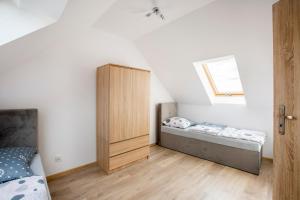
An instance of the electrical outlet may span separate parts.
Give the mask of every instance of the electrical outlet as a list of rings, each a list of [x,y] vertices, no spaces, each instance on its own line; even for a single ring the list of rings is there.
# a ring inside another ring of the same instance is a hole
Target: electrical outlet
[[[56,155],[54,158],[55,162],[61,162],[62,160],[62,159],[61,155]]]

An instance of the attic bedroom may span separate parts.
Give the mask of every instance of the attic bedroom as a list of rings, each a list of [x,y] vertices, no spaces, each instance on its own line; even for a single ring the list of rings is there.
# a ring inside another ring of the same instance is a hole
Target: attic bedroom
[[[1,0],[0,5],[0,200],[101,200],[168,199],[227,200],[300,200],[300,135],[299,131],[300,101],[299,95],[300,81],[300,0],[110,0]]]

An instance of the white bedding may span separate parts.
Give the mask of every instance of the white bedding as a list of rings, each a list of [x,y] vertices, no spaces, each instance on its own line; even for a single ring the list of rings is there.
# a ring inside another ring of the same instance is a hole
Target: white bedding
[[[189,127],[188,130],[191,131],[199,132],[211,135],[220,136],[234,139],[238,139],[247,141],[256,142],[260,144],[261,145],[263,145],[265,141],[265,137],[266,137],[265,133],[258,131],[243,129],[239,129],[230,127],[226,127],[224,128],[215,126],[203,125],[199,124],[201,125],[197,125]]]
[[[256,142],[262,145],[264,144],[266,135],[265,134],[265,133],[258,131],[242,129],[239,129],[228,127],[221,131],[220,131],[218,135],[220,136],[227,137],[235,139],[239,139],[249,141]]]
[[[7,183],[0,184],[0,199],[3,200],[48,200],[48,196],[47,189],[45,186],[46,181],[45,181],[43,176],[30,176],[32,177],[28,177],[7,182]]]
[[[218,135],[221,130],[222,132],[223,128],[221,127],[211,126],[203,125],[199,124],[199,125],[192,126],[187,129],[192,131],[199,132],[205,132],[207,134],[214,135]]]
[[[45,173],[43,167],[40,154],[36,154],[32,161],[31,162],[30,168],[31,168],[35,176],[36,175],[45,177]]]
[[[51,200],[51,198],[47,184],[43,167],[40,155],[36,154],[31,163],[30,167],[32,170],[34,174],[34,176],[15,180],[7,182],[7,183],[0,184],[0,200]],[[24,183],[22,182],[25,181]]]
[[[185,129],[182,129],[165,126],[161,126],[161,132],[177,135],[179,136],[192,138],[209,142],[228,146],[247,150],[261,152],[262,147],[263,143],[259,142],[255,142],[248,139],[231,137],[229,134],[231,132],[224,132],[220,134],[221,131],[226,129],[228,127],[219,127],[217,126],[209,128],[210,127],[201,127],[198,129],[193,126]],[[263,140],[265,140],[265,133],[261,132],[260,133],[262,134]],[[224,135],[227,134],[227,136]],[[205,125],[208,126],[210,125]]]
[[[46,177],[45,172],[43,167],[41,158],[40,154],[36,154],[31,163],[30,167],[32,170],[34,174],[35,175],[39,176],[43,176],[45,180],[46,180]],[[46,181],[45,182],[45,186],[47,191],[48,197],[49,200],[51,200],[51,198],[48,186]]]

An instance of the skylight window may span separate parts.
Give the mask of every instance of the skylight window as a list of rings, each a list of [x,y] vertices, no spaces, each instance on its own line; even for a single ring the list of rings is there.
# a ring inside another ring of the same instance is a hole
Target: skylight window
[[[194,63],[195,68],[212,103],[219,103],[240,104],[246,104],[245,98],[244,96],[244,92],[238,70],[237,64],[234,55],[210,60],[208,60]]]

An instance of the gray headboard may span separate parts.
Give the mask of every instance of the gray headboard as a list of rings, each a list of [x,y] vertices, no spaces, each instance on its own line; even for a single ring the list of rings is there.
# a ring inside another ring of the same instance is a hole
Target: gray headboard
[[[172,117],[176,117],[177,115],[177,103],[160,103],[158,107],[158,111],[157,130],[157,143],[160,144],[161,126],[163,121],[167,119],[168,118]]]
[[[172,117],[176,117],[177,115],[177,103],[162,103],[160,106],[160,121],[161,123],[168,118]]]
[[[38,124],[38,109],[24,109],[22,110],[0,110],[0,148],[7,147],[18,147],[22,146],[33,147],[38,147],[37,143],[38,141],[38,130],[37,132]]]

